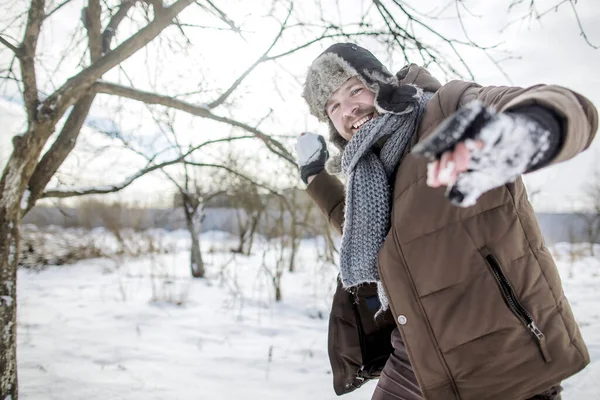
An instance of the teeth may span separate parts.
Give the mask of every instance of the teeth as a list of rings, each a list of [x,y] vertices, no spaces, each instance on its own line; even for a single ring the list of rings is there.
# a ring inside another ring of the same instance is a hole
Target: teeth
[[[362,125],[371,119],[371,115],[369,115],[362,118],[358,121],[353,124],[353,128],[357,129],[361,127]]]

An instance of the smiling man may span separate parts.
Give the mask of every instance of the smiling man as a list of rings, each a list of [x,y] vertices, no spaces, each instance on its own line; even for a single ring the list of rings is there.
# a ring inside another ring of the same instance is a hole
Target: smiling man
[[[359,78],[353,77],[348,80],[337,90],[332,95],[328,101],[325,108],[329,117],[338,133],[347,141],[355,134],[362,125],[378,115],[374,107],[375,93],[367,88]]]
[[[340,278],[330,318],[329,349],[336,393],[343,394],[355,389],[371,378],[380,378],[372,399],[493,400],[560,399],[560,382],[589,364],[589,355],[564,294],[554,261],[544,242],[520,175],[571,158],[588,147],[598,128],[598,112],[585,97],[559,86],[540,85],[529,88],[480,86],[472,82],[454,81],[442,85],[424,69],[412,64],[393,75],[369,51],[354,44],[342,43],[331,46],[310,65],[303,94],[312,114],[329,125],[330,140],[339,152],[330,159],[323,136],[307,133],[300,135],[296,148],[301,175],[313,200],[342,236],[340,252]]]

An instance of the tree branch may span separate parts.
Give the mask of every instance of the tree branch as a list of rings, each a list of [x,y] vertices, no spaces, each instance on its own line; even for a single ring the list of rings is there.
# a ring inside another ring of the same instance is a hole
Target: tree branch
[[[173,164],[179,163],[183,160],[178,157],[177,159],[168,161],[145,168],[139,171],[135,174],[127,178],[122,182],[118,184],[75,189],[67,189],[63,190],[59,189],[53,189],[45,191],[41,197],[44,198],[61,198],[74,197],[93,194],[104,194],[117,192],[125,188],[141,177],[149,173]]]
[[[236,33],[241,34],[241,29],[236,25],[234,21],[227,16],[223,11],[216,6],[215,6],[213,2],[209,0],[206,0],[206,1],[219,16],[220,19],[228,25],[230,26],[231,30],[235,32]]]
[[[211,29],[221,31],[227,31],[232,30],[229,28],[217,27],[205,25],[192,24],[186,23],[179,23],[179,27],[192,28],[207,29]]]
[[[48,13],[46,14],[44,18],[46,19],[59,10],[64,6],[74,0],[65,0],[57,6]]]
[[[40,108],[38,119],[51,119],[54,121],[58,120],[75,101],[84,94],[87,89],[98,79],[105,73],[132,55],[150,42],[160,34],[164,28],[171,24],[173,18],[191,4],[195,0],[177,0],[174,4],[166,8],[164,14],[159,17],[157,16],[152,22],[125,41],[118,47],[100,59],[100,60],[70,79],[60,88],[43,102]],[[31,0],[34,2],[39,2],[44,0]]]
[[[7,48],[9,48],[17,57],[18,58],[20,56],[21,50],[13,45],[1,36],[0,37],[0,43],[4,44]]]
[[[414,22],[434,35],[449,45],[452,50],[468,73],[470,78],[474,80],[474,75],[466,62],[454,44],[458,44],[473,47],[484,51],[492,48],[487,48],[468,42],[458,41],[460,40],[449,39],[430,26],[414,16],[406,10],[402,4],[396,0],[391,0],[402,12],[409,20],[409,22]],[[398,29],[402,30],[417,46],[420,52],[423,51],[429,55],[435,61],[439,63],[436,57],[431,52],[429,47],[424,45],[417,39],[415,35],[409,33],[398,25],[390,12],[381,2],[377,0],[377,8],[381,7],[390,17]],[[462,75],[450,65],[447,66],[457,75]]]
[[[588,45],[594,49],[599,49],[600,47],[591,43],[587,36],[580,19],[573,0],[569,0],[572,10],[580,30],[580,34],[584,39]]]
[[[29,181],[28,186],[30,193],[23,215],[30,211],[42,195],[44,190],[51,179],[75,146],[77,138],[88,114],[96,94],[92,92],[79,99],[73,108],[59,135],[50,148],[44,155],[37,165]]]
[[[151,5],[152,5],[154,12],[155,16],[161,14],[164,8],[164,5],[162,0],[143,0],[147,3]]]
[[[185,161],[185,158],[201,148],[211,144],[222,142],[245,139],[250,138],[254,136],[244,136],[240,137],[233,137],[225,138],[204,142],[199,145],[192,148],[174,159],[157,164],[147,166],[136,173],[127,178],[122,182],[117,184],[75,189],[53,189],[45,191],[41,196],[43,198],[60,198],[75,197],[93,194],[104,194],[117,192],[132,184],[136,180],[149,173],[173,165],[180,163],[191,165],[190,162]],[[144,157],[149,160],[150,165],[152,158]],[[207,164],[204,166],[216,166],[211,164]],[[166,174],[168,178],[172,180],[168,174]]]
[[[88,6],[84,9],[86,22],[84,25],[86,29],[88,37],[88,46],[90,53],[91,64],[97,61],[102,57],[101,19],[101,8],[99,0],[88,0]]]
[[[210,167],[222,169],[245,180],[258,187],[262,188],[275,195],[279,197],[284,197],[282,194],[276,191],[264,184],[259,183],[255,181],[247,176],[231,168],[224,165],[207,163],[200,163],[188,161],[184,161],[186,165],[201,167]]]
[[[268,135],[245,123],[228,118],[215,115],[204,105],[199,106],[169,97],[122,86],[106,82],[97,82],[92,88],[98,93],[110,94],[143,102],[147,104],[156,104],[171,108],[180,110],[193,115],[227,124],[236,127],[240,128],[252,134],[263,142],[270,151],[292,164],[296,165],[294,158],[281,143],[277,141]]]
[[[214,101],[208,104],[208,109],[213,109],[222,104],[233,92],[250,73],[260,64],[266,60],[268,60],[268,55],[269,53],[280,39],[285,29],[293,9],[293,2],[290,7],[287,15],[284,21],[281,25],[280,29],[275,38],[271,44],[261,57],[260,57],[245,71],[236,80],[221,96]]]
[[[599,49],[600,46],[592,44],[586,33],[575,5],[578,1],[574,0],[563,0],[559,1],[553,6],[541,12],[538,12],[535,6],[535,0],[529,0],[529,10],[525,15],[509,22],[499,31],[502,32],[515,23],[527,19],[531,20],[532,19],[541,20],[546,15],[551,12],[555,12],[563,5],[568,3],[571,7],[581,35],[587,44],[594,49]],[[509,12],[515,7],[523,3],[524,0],[513,0],[508,8]]]
[[[135,4],[136,0],[123,0],[120,5],[119,9],[117,11],[112,17],[102,34],[102,49],[104,54],[108,53],[112,49],[110,49],[112,38],[115,36],[117,28],[124,18],[127,16],[128,12],[131,8]]]
[[[464,24],[460,10],[460,6],[463,6],[467,10],[466,6],[459,1],[461,0],[455,0],[456,11],[460,25],[465,36],[465,37],[473,46],[478,47],[478,46],[470,37]],[[513,84],[512,80],[508,74],[504,70],[500,65],[498,61],[497,61],[486,51],[485,53],[490,60],[497,68],[503,75],[511,85]]]
[[[29,186],[31,193],[28,200],[28,204],[24,212],[28,212],[35,204],[38,199],[43,195],[43,191],[51,178],[64,161],[75,145],[78,136],[90,109],[96,93],[91,91],[78,98],[59,136],[37,166],[29,182]],[[85,10],[86,20],[86,26],[90,43],[90,54],[92,61],[92,66],[87,71],[100,64],[108,57],[102,59],[103,45],[103,36],[100,36],[100,6],[98,0],[90,0],[89,5]],[[113,34],[118,24],[122,21],[133,4],[133,2],[126,0],[109,23],[110,30],[107,30]],[[171,20],[161,17],[158,24],[156,20],[149,24],[145,29],[154,24],[159,26],[155,28],[154,37],[169,24]],[[79,88],[79,90],[89,90],[89,88]],[[138,36],[136,33],[130,40]],[[132,49],[132,53],[137,50]]]
[[[342,37],[349,38],[363,36],[370,36],[375,37],[379,36],[388,35],[389,33],[382,31],[360,31],[358,32],[344,33],[340,33],[324,34],[320,36],[301,45],[295,47],[282,53],[267,57],[266,61],[269,61],[284,57],[295,52],[305,48],[309,46],[325,39]]]
[[[93,103],[96,93],[90,92],[77,100],[59,135],[50,148],[44,155],[36,167],[29,181],[28,185],[30,192],[26,207],[23,211],[23,215],[30,211],[42,194],[48,183],[73,149]],[[86,21],[85,26],[88,36],[91,63],[97,62],[103,56],[103,41],[101,33],[101,10],[99,0],[89,0],[88,5],[84,10]]]
[[[23,86],[23,95],[29,124],[32,124],[36,119],[37,108],[39,102],[36,76],[35,69],[35,59],[37,44],[42,23],[44,19],[44,14],[45,0],[32,0],[29,9],[27,23],[21,48],[21,56],[19,57]]]

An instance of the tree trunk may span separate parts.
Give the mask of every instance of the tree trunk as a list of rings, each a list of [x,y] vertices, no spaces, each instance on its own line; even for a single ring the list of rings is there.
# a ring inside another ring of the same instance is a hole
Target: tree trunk
[[[236,210],[236,216],[238,229],[237,233],[238,239],[238,243],[237,247],[232,251],[235,253],[244,254],[244,249],[246,241],[246,236],[249,228],[248,223],[247,215],[243,215],[242,211],[238,207]]]
[[[277,285],[275,289],[275,298],[276,302],[280,302],[282,299],[281,289],[279,285]]]
[[[252,218],[249,234],[248,240],[248,244],[245,252],[243,253],[247,256],[250,256],[253,245],[254,239],[254,237],[256,233],[262,212],[256,212],[258,213],[253,213]]]
[[[12,207],[2,204],[0,211],[0,316],[0,325],[2,329],[0,344],[0,399],[18,399],[16,351],[16,274],[18,262],[19,248],[20,207]]]
[[[17,151],[18,146],[15,146],[15,151],[8,162],[0,183],[0,325],[2,329],[0,341],[0,399],[18,399],[18,388],[16,354],[16,307],[17,301],[16,284],[20,239],[21,210],[20,206],[25,189],[23,181],[29,177],[32,172],[32,166],[26,155]]]
[[[192,236],[191,261],[190,265],[192,276],[196,278],[203,278],[205,275],[205,269],[201,253],[199,239],[197,234],[191,232]]]
[[[14,149],[4,169],[0,183],[0,326],[2,330],[0,342],[0,399],[18,399],[18,388],[16,354],[16,282],[20,240],[19,236],[21,220],[21,204],[26,202],[24,196],[27,183],[30,179],[45,142],[44,138],[50,135],[49,131],[53,126],[51,121],[47,121],[43,124],[30,124],[26,133],[21,136],[12,137]]]
[[[296,210],[290,210],[291,221],[290,222],[290,251],[291,253],[289,259],[288,271],[292,274],[295,270],[295,261],[296,251],[298,244],[298,240],[297,219]]]
[[[295,238],[291,238],[291,242],[288,271],[291,273],[295,272],[295,263],[296,259],[297,251],[299,247],[299,239]]]
[[[186,193],[182,193],[184,212],[186,219],[186,224],[191,237],[191,248],[190,267],[192,276],[196,278],[203,278],[205,275],[205,266],[202,257],[199,238],[202,219],[202,212],[199,211],[198,205],[193,204],[192,199]]]
[[[247,232],[246,227],[239,226],[238,237],[238,245],[236,249],[234,251],[235,253],[244,254],[244,250],[246,242],[247,236]]]

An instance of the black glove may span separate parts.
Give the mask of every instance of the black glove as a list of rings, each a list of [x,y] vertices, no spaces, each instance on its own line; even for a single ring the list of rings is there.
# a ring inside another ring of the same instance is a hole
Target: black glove
[[[324,168],[329,155],[325,141],[323,136],[307,132],[305,132],[298,137],[296,145],[297,161],[300,168],[301,178],[306,185],[308,177],[319,174]]]
[[[432,135],[414,147],[412,152],[426,156],[430,161],[438,160],[444,152],[453,150],[457,143],[464,142],[472,152],[467,171],[460,173],[454,183],[448,187],[446,194],[454,205],[466,207],[473,205],[481,194],[515,180],[520,175],[533,169],[538,168],[552,159],[560,148],[562,139],[559,120],[551,112],[540,106],[530,106],[501,114],[477,101],[471,103],[460,109],[440,125]],[[473,145],[475,140],[482,140],[483,148]]]

